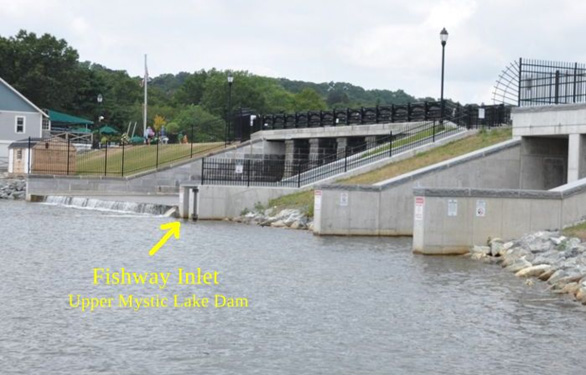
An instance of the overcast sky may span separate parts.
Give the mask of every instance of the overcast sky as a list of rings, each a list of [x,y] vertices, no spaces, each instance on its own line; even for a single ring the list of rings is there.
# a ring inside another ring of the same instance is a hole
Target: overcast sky
[[[168,0],[164,1],[130,0],[69,1],[63,0],[0,0],[0,36],[13,36],[21,29],[38,33],[48,33],[65,40],[79,52],[80,60],[96,62],[113,69],[127,70],[131,75],[142,75],[144,54],[148,54],[150,75],[214,68],[243,70],[262,75],[317,82],[344,81],[371,89],[402,89],[418,97],[439,97],[441,64],[440,30],[444,27],[450,32],[446,50],[446,71],[445,96],[463,102],[491,102],[492,87],[502,69],[512,61],[522,57],[553,60],[586,62],[585,36],[586,32],[586,2],[577,0],[410,0],[310,0],[245,0]]]

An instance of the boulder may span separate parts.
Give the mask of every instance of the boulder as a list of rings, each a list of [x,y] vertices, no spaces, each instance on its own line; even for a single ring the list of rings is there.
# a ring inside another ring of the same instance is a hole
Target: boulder
[[[281,220],[277,220],[279,221],[272,222],[270,225],[271,227],[280,228],[287,227],[287,225]]]
[[[539,265],[536,265],[525,268],[518,271],[515,275],[519,277],[537,277],[544,273],[544,272],[548,271],[553,267],[550,265],[543,264]]]
[[[523,257],[519,259],[518,259],[511,264],[507,266],[506,267],[505,269],[511,272],[516,273],[521,270],[532,266],[532,264]]]

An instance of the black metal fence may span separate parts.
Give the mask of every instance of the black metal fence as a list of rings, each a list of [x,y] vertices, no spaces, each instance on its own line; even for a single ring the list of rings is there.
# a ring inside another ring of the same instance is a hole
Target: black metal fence
[[[432,121],[411,127],[399,133],[376,137],[374,141],[361,143],[330,154],[313,156],[309,155],[305,158],[295,158],[291,160],[249,159],[230,159],[204,158],[202,162],[202,184],[217,185],[261,186],[282,187],[300,187],[359,167],[391,156],[400,152],[415,148],[427,143],[431,143],[462,130],[462,128],[448,122]]]
[[[561,104],[582,102],[586,102],[586,64],[563,62],[556,62],[527,59],[519,59],[518,86],[518,106],[530,106],[550,104]]]
[[[439,121],[441,117],[441,103],[437,101],[427,101],[427,102],[385,106],[338,109],[326,111],[312,111],[292,113],[288,114],[284,113],[265,115],[254,115],[248,110],[241,110],[237,113],[233,122],[234,129],[230,134],[234,136],[232,140],[244,141],[250,139],[250,134],[263,130],[294,129],[298,128],[329,127],[386,123]],[[462,105],[446,102],[444,118],[450,121],[457,122],[461,126],[471,127],[480,126],[496,126],[510,121],[510,107],[503,105]]]
[[[220,146],[220,143],[195,144],[191,143],[164,143],[134,145],[110,142],[102,144],[100,148],[92,149],[87,144],[78,144],[69,139],[56,138],[46,139],[32,139],[25,140],[15,153],[15,162],[19,167],[15,169],[16,173],[63,175],[126,176],[150,170],[155,170],[163,166],[182,160],[186,160],[201,156]]]

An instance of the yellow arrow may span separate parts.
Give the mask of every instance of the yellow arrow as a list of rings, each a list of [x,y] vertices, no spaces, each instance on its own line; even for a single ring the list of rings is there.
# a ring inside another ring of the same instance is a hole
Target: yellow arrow
[[[180,222],[170,222],[162,225],[160,227],[161,230],[168,230],[168,232],[153,246],[149,252],[149,255],[152,256],[166,243],[171,236],[175,236],[176,240],[180,238]]]

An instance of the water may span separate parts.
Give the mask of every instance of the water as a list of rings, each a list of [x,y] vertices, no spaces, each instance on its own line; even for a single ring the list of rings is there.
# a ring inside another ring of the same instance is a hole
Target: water
[[[18,202],[0,202],[0,369],[0,373],[51,374],[343,374],[582,374],[586,359],[582,351],[586,344],[586,308],[549,292],[541,282],[529,286],[500,268],[462,258],[413,256],[410,251],[410,238],[319,238],[303,232],[216,222],[182,223],[181,240],[172,239],[152,258],[147,252],[162,235],[157,226],[172,219],[162,217],[125,215]],[[219,294],[249,298],[248,309],[146,309],[136,312],[126,308],[99,309],[91,313],[69,307],[68,295],[115,296],[119,294],[188,296],[194,293],[201,297]],[[219,286],[182,286],[174,284],[161,291],[155,286],[112,286],[91,284],[93,267],[133,271],[173,271],[179,268],[219,272]]]

